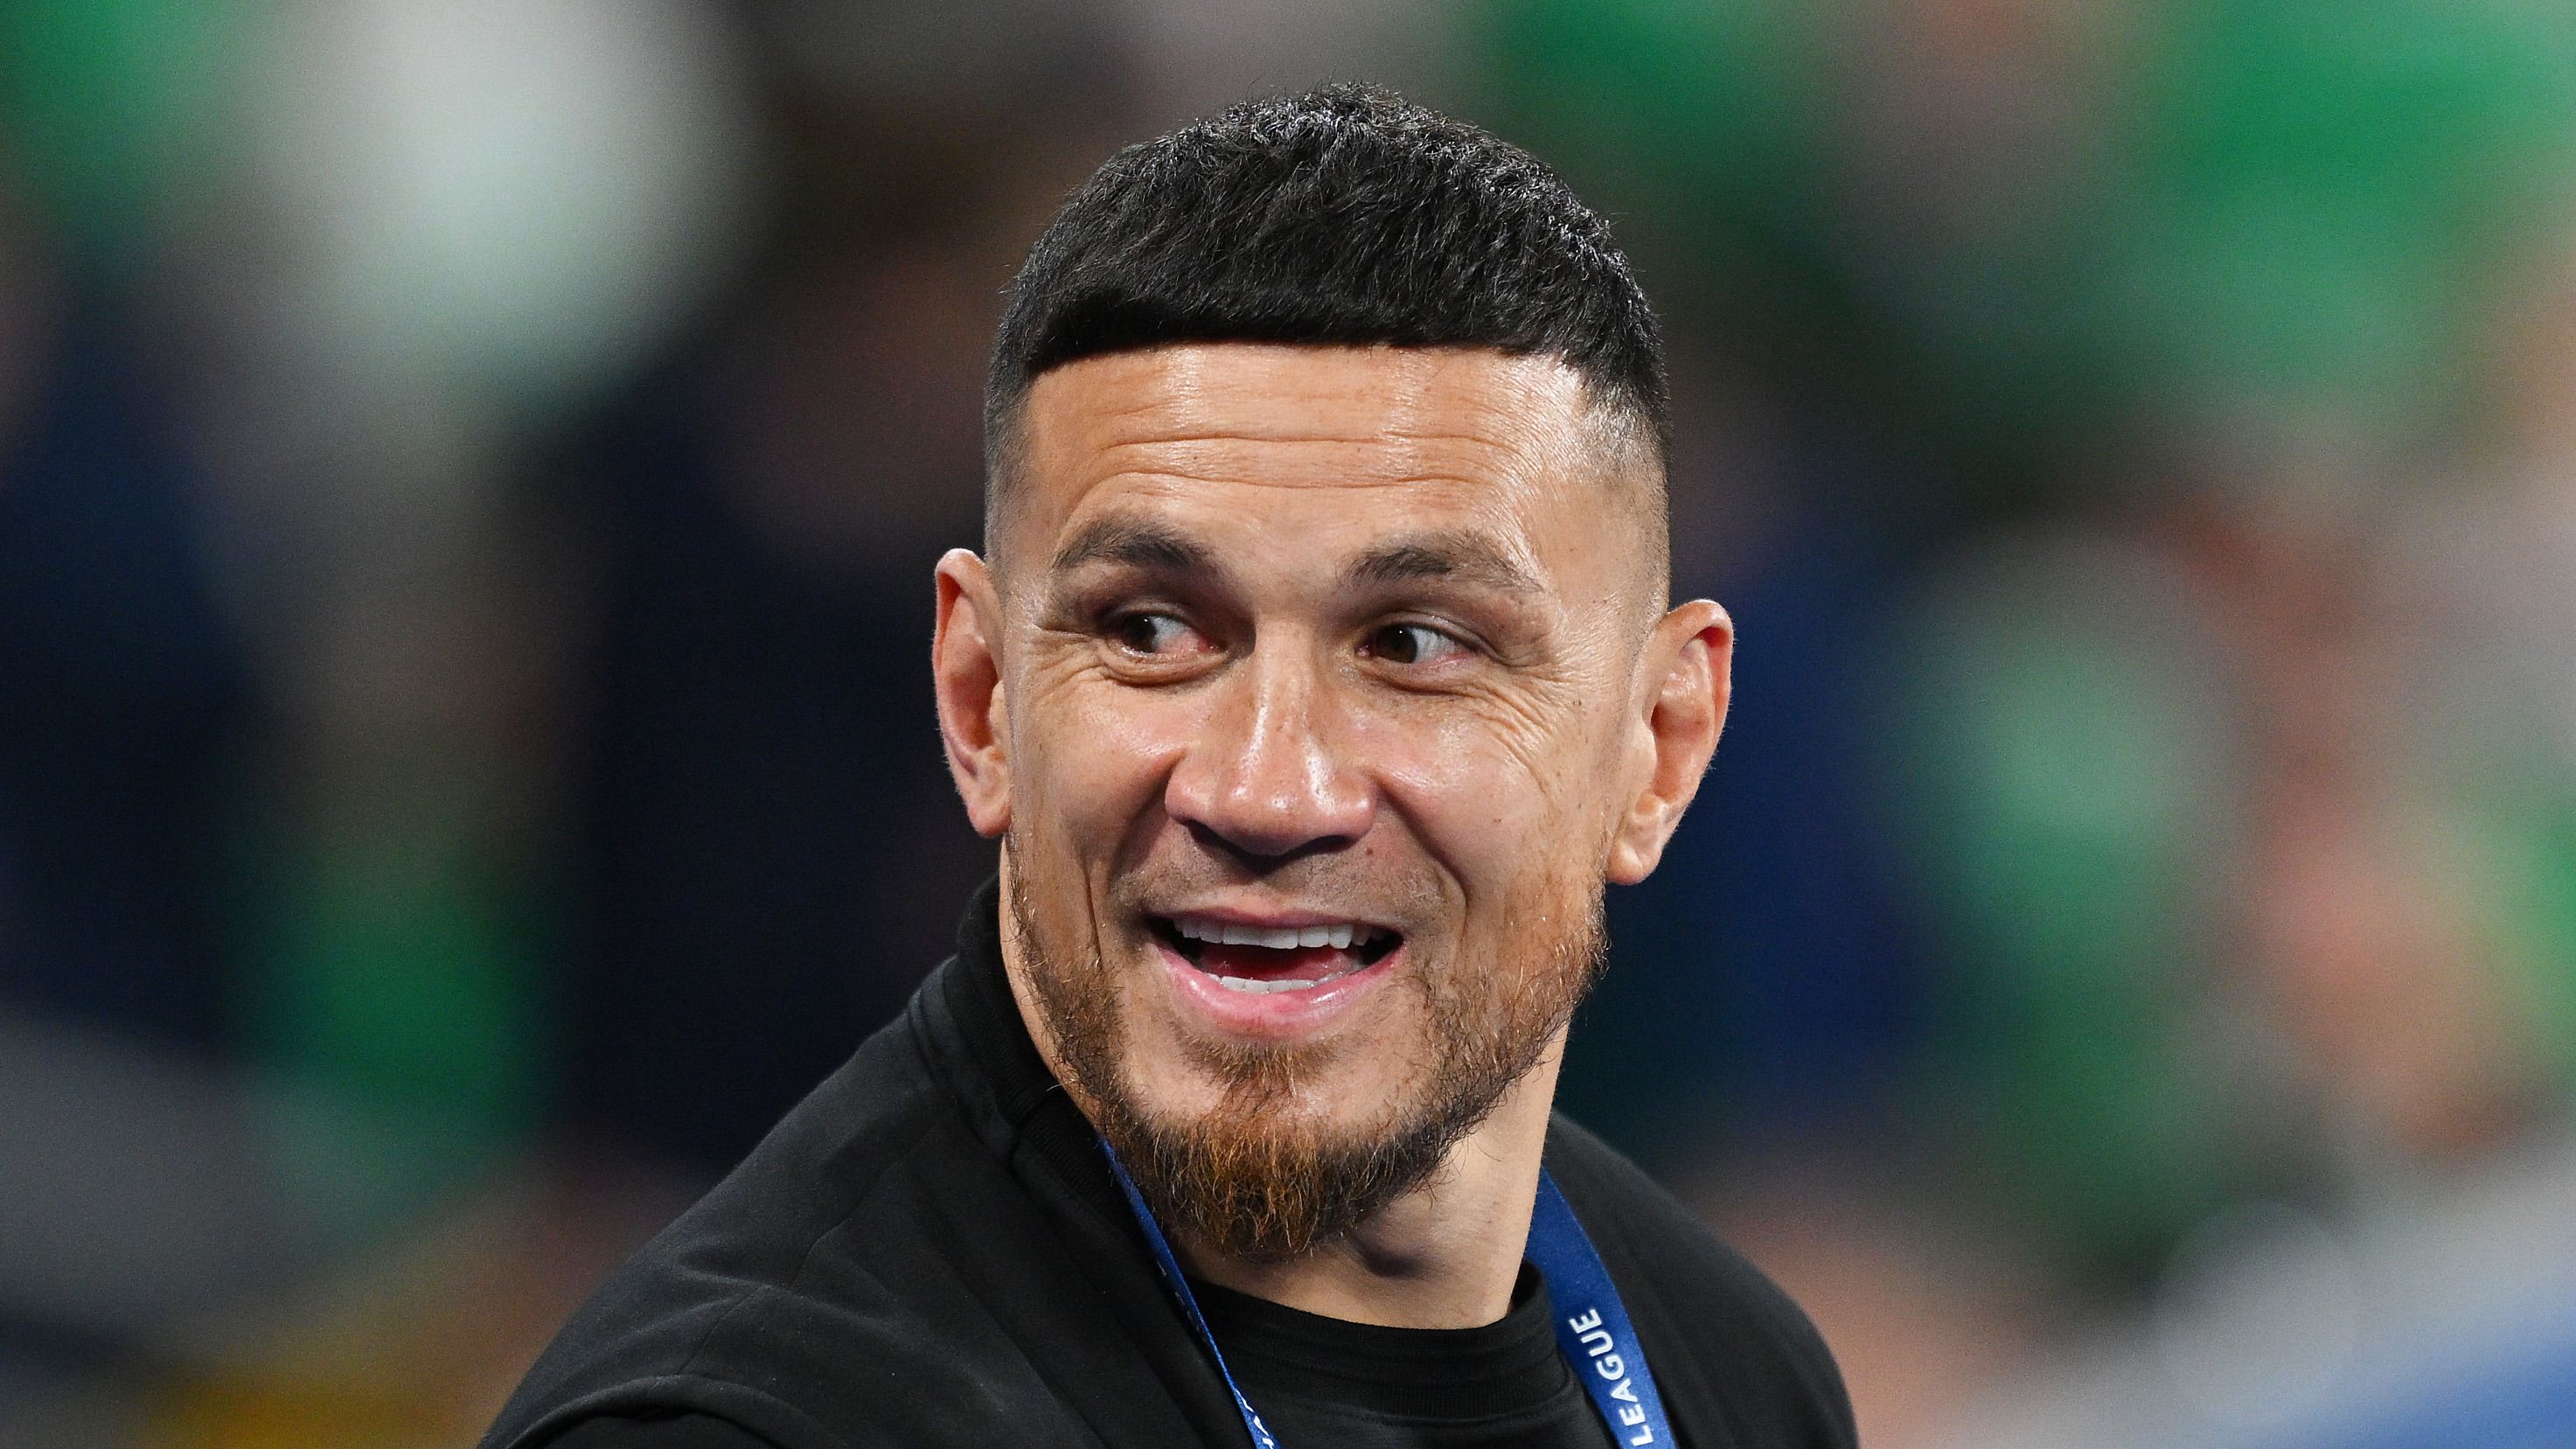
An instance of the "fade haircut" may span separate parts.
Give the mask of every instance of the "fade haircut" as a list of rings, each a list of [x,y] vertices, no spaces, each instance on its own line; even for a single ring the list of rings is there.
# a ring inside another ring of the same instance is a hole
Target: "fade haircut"
[[[1659,325],[1606,223],[1538,159],[1488,133],[1370,86],[1339,84],[1296,96],[1258,99],[1117,153],[1072,195],[1034,247],[1012,286],[991,361],[985,405],[987,543],[997,545],[998,514],[1018,467],[1020,415],[1033,380],[1050,369],[1091,356],[1189,342],[1477,348],[1557,358],[1578,374],[1623,454],[1643,448],[1658,536],[1668,403]]]

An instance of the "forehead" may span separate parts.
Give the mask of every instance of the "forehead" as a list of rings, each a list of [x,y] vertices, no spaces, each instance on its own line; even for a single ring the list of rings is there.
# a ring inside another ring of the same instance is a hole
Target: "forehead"
[[[1026,402],[1018,514],[1041,545],[1107,508],[1134,504],[1190,507],[1299,520],[1303,524],[1461,514],[1518,533],[1597,532],[1599,472],[1594,410],[1578,374],[1553,358],[1508,356],[1491,350],[1278,346],[1216,342],[1086,358],[1041,375]]]

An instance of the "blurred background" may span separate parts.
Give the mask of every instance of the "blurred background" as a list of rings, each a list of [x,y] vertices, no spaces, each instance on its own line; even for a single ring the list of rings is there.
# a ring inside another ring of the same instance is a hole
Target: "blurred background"
[[[1805,1301],[1840,1354],[1870,1446],[2540,1449],[2576,1442],[2576,9],[2539,0],[381,0],[0,0],[0,1441],[12,1446],[467,1446],[572,1304],[906,998],[991,863],[945,781],[924,670],[934,556],[978,531],[980,370],[1005,281],[1061,195],[1114,147],[1248,94],[1346,76],[1387,81],[1538,150],[1613,218],[1669,321],[1677,392],[1677,587],[1724,600],[1741,626],[1737,705],[1708,788],[1659,875],[1612,900],[1617,965],[1578,1031],[1564,1102],[1658,1173]]]

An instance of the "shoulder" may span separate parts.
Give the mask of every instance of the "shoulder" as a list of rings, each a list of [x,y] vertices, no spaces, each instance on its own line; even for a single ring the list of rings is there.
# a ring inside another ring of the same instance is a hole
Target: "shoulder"
[[[873,1231],[880,1216],[920,1222],[922,1183],[935,1176],[952,1185],[972,1174],[925,1171],[925,1162],[972,1160],[971,1132],[928,1076],[911,1023],[901,1018],[874,1036],[779,1124],[734,1172],[611,1275],[545,1351],[484,1441],[488,1449],[567,1442],[583,1446],[838,1446],[841,1439],[821,1426],[841,1416],[809,1401],[811,1383],[827,1382],[864,1395],[874,1375],[846,1372],[853,1358],[893,1375],[931,1371],[920,1304],[932,1296],[885,1270],[875,1244],[901,1249],[900,1239]],[[915,1259],[935,1272],[937,1255]]]
[[[547,1442],[546,1449],[776,1449],[772,1442],[723,1418],[701,1413],[653,1414],[597,1416],[581,1420]]]
[[[1590,1132],[1559,1115],[1551,1123],[1545,1160],[1621,1291],[1676,1420],[1706,1425],[1693,1439],[1795,1449],[1846,1449],[1855,1442],[1848,1399],[1830,1351],[1804,1312],[1768,1277],[1724,1242],[1662,1186]]]

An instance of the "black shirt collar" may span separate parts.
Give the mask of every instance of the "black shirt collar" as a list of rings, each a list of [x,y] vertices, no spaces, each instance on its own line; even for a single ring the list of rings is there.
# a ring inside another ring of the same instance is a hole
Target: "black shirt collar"
[[[1539,1409],[1565,1390],[1569,1376],[1556,1344],[1547,1289],[1536,1270],[1524,1263],[1507,1315],[1491,1324],[1463,1329],[1416,1329],[1364,1324],[1317,1315],[1193,1279],[1200,1306],[1239,1379],[1269,1390],[1421,1421],[1473,1421]]]
[[[1013,1122],[1022,1121],[1033,1104],[1060,1086],[1034,1045],[1011,990],[1001,952],[998,879],[993,877],[977,889],[958,927],[958,956],[942,974],[942,996],[959,1030],[961,1041],[988,1084],[994,1104]]]
[[[1049,1166],[1045,1176],[1063,1185],[1086,1209],[1124,1221],[1127,1208],[1107,1170],[1094,1131],[1038,1053],[1012,993],[1002,958],[997,880],[988,880],[974,895],[959,927],[958,954],[942,966],[914,999],[911,1010],[932,1072],[960,1101],[973,1128],[1000,1160],[1018,1165],[1032,1156]]]

